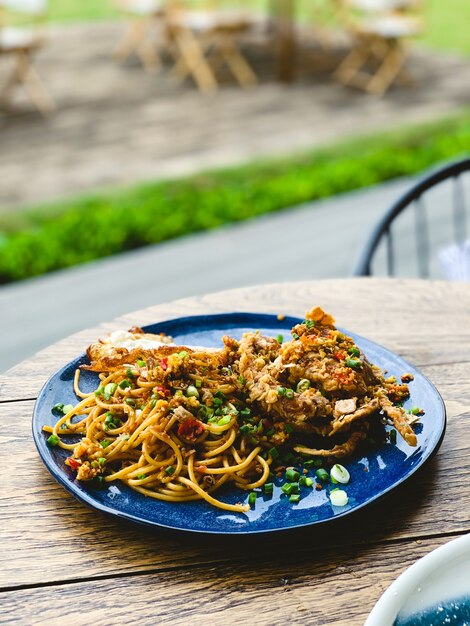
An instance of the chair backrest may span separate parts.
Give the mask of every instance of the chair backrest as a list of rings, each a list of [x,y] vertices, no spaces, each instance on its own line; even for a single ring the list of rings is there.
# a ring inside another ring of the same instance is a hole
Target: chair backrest
[[[425,176],[386,211],[374,228],[364,248],[354,271],[355,276],[369,276],[384,273],[389,276],[417,276],[422,278],[445,277],[446,272],[440,268],[437,252],[451,241],[458,246],[464,245],[469,234],[468,225],[469,220],[466,200],[470,199],[470,157],[460,161],[449,164]]]

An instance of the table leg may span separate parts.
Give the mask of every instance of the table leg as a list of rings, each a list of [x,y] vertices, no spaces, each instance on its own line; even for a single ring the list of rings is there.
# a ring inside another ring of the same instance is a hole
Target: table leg
[[[275,6],[276,29],[278,52],[278,77],[281,82],[293,82],[295,74],[296,44],[294,28],[295,0],[275,0],[274,4]]]

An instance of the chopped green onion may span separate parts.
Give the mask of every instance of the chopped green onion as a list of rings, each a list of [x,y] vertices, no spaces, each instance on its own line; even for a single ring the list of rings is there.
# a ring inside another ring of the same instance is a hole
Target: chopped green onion
[[[279,334],[277,337],[277,341],[281,344],[282,344],[284,339],[282,334]]]
[[[139,474],[138,476],[137,474],[137,479],[140,480],[142,480],[146,478],[148,476],[145,474]]]
[[[354,357],[360,357],[360,350],[356,347],[352,347],[348,350],[348,354],[349,354]]]
[[[319,480],[325,481],[329,481],[330,476],[326,470],[322,468],[321,468],[317,470],[316,471],[316,475]]]
[[[288,469],[286,472],[286,480],[291,483],[296,482],[298,481],[300,474],[299,472],[293,469]]]
[[[421,411],[419,407],[415,406],[413,406],[411,410],[411,413],[415,415],[419,415]]]
[[[337,506],[339,507],[347,505],[349,500],[346,492],[339,489],[335,489],[330,492],[330,500],[333,506]]]
[[[198,389],[201,388],[202,384],[202,381],[200,379],[196,379],[194,383],[196,388]]]
[[[169,475],[173,475],[175,471],[175,470],[174,466],[168,466],[165,470],[165,472]]]
[[[292,399],[294,396],[294,391],[291,389],[286,389],[285,394],[287,398]]]
[[[156,406],[156,399],[154,398],[153,400],[152,398],[149,404],[151,410],[152,409]]]
[[[347,469],[343,466],[339,464],[335,464],[330,470],[330,474],[333,482],[336,481],[337,483],[346,484],[350,481],[350,475]]]
[[[285,494],[290,495],[292,492],[292,483],[286,483],[282,485],[281,489]]]
[[[216,398],[220,398],[221,400],[225,400],[226,396],[225,395],[221,390],[217,390],[214,394],[215,399]]]
[[[301,498],[300,495],[296,494],[292,495],[290,495],[289,500],[292,503],[297,503],[299,502]]]
[[[110,429],[115,429],[119,427],[120,425],[120,420],[116,418],[114,414],[110,412],[107,412],[104,424],[106,425],[104,427],[105,431],[106,431]]]
[[[125,389],[131,387],[131,382],[127,379],[125,379],[119,383],[119,387],[122,389]]]
[[[217,425],[219,426],[223,426],[228,424],[231,420],[232,419],[230,415],[225,415],[217,421]]]
[[[60,441],[58,437],[57,436],[52,434],[52,436],[51,434],[47,440],[47,443],[52,447],[54,447],[58,445]]]
[[[290,495],[294,493],[299,493],[299,483],[295,482],[291,482],[293,483],[285,483],[281,488],[284,493],[288,495]]]
[[[309,460],[303,462],[304,467],[308,469],[315,467],[321,467],[322,463],[323,462],[319,459],[309,459]]]
[[[130,377],[131,378],[135,378],[135,375],[131,368],[127,368],[126,373],[126,375]]]
[[[298,340],[299,339],[299,335],[296,333],[292,333],[292,336],[294,340]]]
[[[314,483],[313,479],[310,477],[306,477],[305,480],[305,485],[308,487],[312,487]]]
[[[188,356],[188,352],[184,350],[178,353],[178,356],[182,359],[186,358]]]
[[[251,412],[250,408],[247,407],[240,411],[240,416],[243,420],[248,418],[251,416]]]
[[[64,415],[65,415],[71,411],[72,411],[74,407],[72,404],[68,404],[64,406],[63,405],[62,411]]]
[[[115,392],[117,388],[117,384],[115,383],[108,383],[104,388],[104,394],[103,394],[106,400],[109,400],[110,398]]]
[[[107,448],[111,443],[111,441],[107,439],[105,439],[101,441],[100,444],[102,448]]]
[[[254,492],[249,493],[248,502],[250,506],[254,506],[256,502],[256,493]]]
[[[305,486],[306,484],[306,480],[307,480],[305,476],[300,476],[299,481],[299,485],[301,486]]]
[[[397,432],[395,429],[391,429],[389,433],[389,439],[391,444],[395,445],[397,442]]]
[[[307,379],[301,379],[297,385],[296,389],[298,393],[300,393],[310,388],[311,384],[309,380]]]
[[[285,423],[284,428],[285,433],[290,434],[295,430],[291,424],[286,424]]]
[[[106,458],[104,457],[100,457],[98,458],[98,462],[100,465],[104,465],[106,462]]]
[[[64,404],[62,403],[56,403],[52,408],[53,411],[56,411],[63,412]]]
[[[274,447],[269,450],[269,454],[271,457],[273,461],[275,461],[279,459],[280,455],[278,448]]]
[[[285,396],[286,394],[286,388],[281,386],[280,385],[277,389],[277,392],[279,396]]]
[[[222,406],[223,402],[220,398],[216,397],[214,397],[213,400],[213,405],[217,407],[218,407]]]
[[[133,398],[126,398],[124,402],[130,406],[135,407],[136,405],[136,400]]]
[[[273,484],[272,482],[270,483],[265,483],[263,488],[265,495],[272,495],[273,493]]]
[[[95,390],[95,393],[94,391],[95,396],[99,396],[103,394],[103,388],[104,387],[100,386]]]
[[[309,329],[315,327],[316,323],[315,321],[311,320],[304,320],[303,324]]]
[[[189,397],[193,397],[198,398],[199,396],[199,392],[195,385],[189,385],[186,391],[186,395]]]
[[[268,437],[272,437],[276,432],[275,428],[273,427],[271,428],[265,432],[266,436]]]
[[[238,382],[242,385],[246,384],[244,383],[246,382],[244,377],[240,375],[239,377],[238,375]]]
[[[248,434],[252,432],[253,428],[250,424],[245,424],[240,427],[239,432],[243,435]]]
[[[347,358],[345,361],[346,365],[351,368],[354,369],[359,369],[362,365],[361,361],[358,359],[351,358]]]
[[[144,360],[140,359],[139,360],[138,358],[137,363],[139,366],[140,367],[144,367],[146,366],[146,362]]]

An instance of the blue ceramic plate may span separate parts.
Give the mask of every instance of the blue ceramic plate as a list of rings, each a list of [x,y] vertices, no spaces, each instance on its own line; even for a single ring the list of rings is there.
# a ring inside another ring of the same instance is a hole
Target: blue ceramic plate
[[[302,498],[298,504],[291,504],[280,488],[281,481],[275,485],[273,497],[268,498],[260,494],[253,509],[245,513],[236,514],[215,508],[202,501],[177,504],[147,498],[123,484],[96,486],[76,481],[72,472],[64,463],[67,452],[47,445],[42,426],[57,421],[50,409],[58,402],[75,404],[77,400],[73,391],[73,377],[76,367],[88,361],[84,354],[68,364],[51,377],[42,390],[35,405],[33,417],[33,436],[40,455],[46,466],[57,481],[82,502],[101,511],[129,520],[153,526],[204,533],[225,534],[258,533],[283,530],[328,522],[364,507],[397,487],[426,462],[441,443],[445,429],[445,407],[437,390],[418,370],[390,351],[362,337],[343,331],[350,335],[371,361],[397,377],[406,372],[414,374],[414,381],[410,383],[411,397],[404,407],[418,406],[424,408],[426,413],[417,429],[418,447],[410,448],[398,434],[396,446],[389,443],[347,464],[352,479],[344,488],[350,499],[345,507],[333,507],[327,494],[333,486],[320,490],[302,487]],[[241,313],[188,317],[147,326],[146,331],[171,335],[176,343],[186,345],[221,346],[221,336],[228,334],[239,339],[244,332],[256,330],[271,336],[282,334],[287,338],[291,327],[302,320],[287,317],[281,321],[272,315]],[[227,491],[219,491],[216,496],[229,503],[246,502],[249,494],[235,487],[227,487]],[[84,371],[81,376],[81,389],[91,391],[97,387],[97,374]]]

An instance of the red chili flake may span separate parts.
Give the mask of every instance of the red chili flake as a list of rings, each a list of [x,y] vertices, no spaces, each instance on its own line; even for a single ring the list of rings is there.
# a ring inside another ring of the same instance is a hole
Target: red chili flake
[[[205,425],[198,420],[192,417],[189,417],[180,424],[177,432],[179,437],[187,441],[192,442],[196,441],[199,436],[205,431]]]
[[[157,386],[156,389],[158,393],[162,395],[167,396],[171,395],[171,391],[170,390],[166,388],[161,386]]]
[[[338,351],[333,354],[333,356],[339,361],[344,360],[346,357],[345,353]]]
[[[68,457],[65,462],[73,471],[78,471],[78,470],[82,464],[82,462],[72,457]]]
[[[168,357],[165,357],[161,359],[161,363],[160,363],[163,370],[167,370],[168,366]]]

